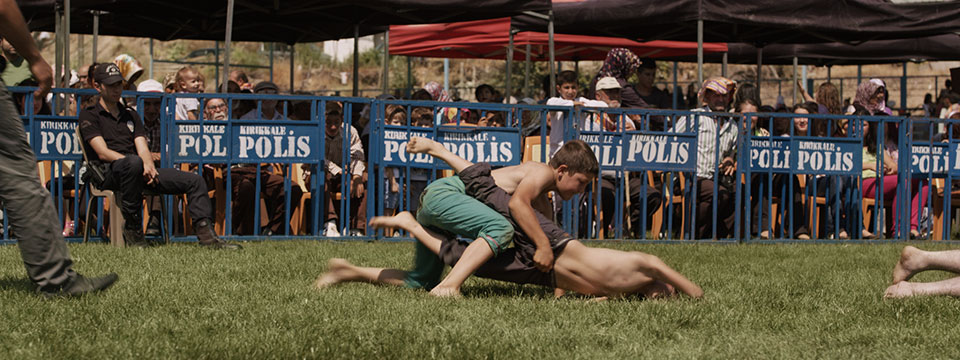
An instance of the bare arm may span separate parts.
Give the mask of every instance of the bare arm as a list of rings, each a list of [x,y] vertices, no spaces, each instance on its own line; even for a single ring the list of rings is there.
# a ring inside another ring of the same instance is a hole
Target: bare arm
[[[699,298],[703,296],[703,290],[698,286],[678,272],[672,269],[656,256],[642,253],[640,265],[641,271],[658,280],[673,286],[679,291],[693,298]]]
[[[542,271],[548,271],[553,268],[554,259],[549,240],[536,218],[532,204],[535,199],[548,188],[548,184],[554,181],[552,171],[535,171],[522,179],[513,193],[508,205],[512,217],[523,232],[532,240],[536,247],[536,251],[534,255],[534,261],[537,268]]]
[[[14,0],[0,0],[0,35],[12,44],[17,51],[30,65],[30,69],[38,82],[38,88],[34,94],[35,106],[39,106],[52,86],[52,68],[42,57],[33,39],[30,35],[19,7]]]
[[[126,156],[118,152],[112,150],[108,148],[103,137],[101,136],[96,136],[89,141],[90,145],[97,154],[100,160],[106,162],[110,163],[117,160],[121,159]]]

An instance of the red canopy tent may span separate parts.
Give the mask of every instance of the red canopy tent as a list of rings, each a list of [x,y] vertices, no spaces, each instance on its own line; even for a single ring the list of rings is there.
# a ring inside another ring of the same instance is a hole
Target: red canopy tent
[[[505,59],[509,42],[510,18],[495,19],[439,24],[409,25],[390,25],[389,49],[390,55],[401,55],[425,57],[500,59]],[[556,60],[576,61],[581,60],[603,60],[611,48],[628,48],[640,57],[671,57],[697,55],[697,44],[693,42],[669,41],[640,42],[621,38],[578,35],[556,34],[554,38]],[[530,45],[530,59],[536,61],[549,61],[548,48],[548,33],[524,31],[514,34],[514,60],[525,60],[526,45]],[[705,43],[704,53],[726,52],[728,46],[724,43]]]

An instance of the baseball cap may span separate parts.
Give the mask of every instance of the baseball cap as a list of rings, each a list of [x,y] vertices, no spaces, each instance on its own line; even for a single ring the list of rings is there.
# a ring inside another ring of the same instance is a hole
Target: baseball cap
[[[723,77],[714,77],[716,78],[711,78],[705,81],[703,85],[703,89],[710,90],[722,95],[730,93],[734,88],[736,84],[734,81]]]
[[[147,79],[139,84],[137,88],[137,92],[163,92],[163,87],[161,83],[155,80],[151,79]]]
[[[273,89],[271,90],[278,91],[278,87],[273,82],[267,81],[263,81],[256,84],[253,89],[254,93],[260,92],[262,90]]]
[[[613,77],[603,77],[597,81],[596,86],[596,90],[616,89],[620,89],[621,87],[618,81]]]
[[[116,64],[110,63],[105,63],[103,64],[98,64],[94,71],[94,80],[99,83],[106,85],[113,85],[124,80],[119,69]]]

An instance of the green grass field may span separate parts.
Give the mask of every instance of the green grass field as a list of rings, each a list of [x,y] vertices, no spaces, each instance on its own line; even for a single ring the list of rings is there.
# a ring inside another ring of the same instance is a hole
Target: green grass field
[[[462,300],[434,299],[422,291],[350,283],[319,292],[310,287],[329,257],[344,257],[357,264],[405,268],[411,261],[412,243],[380,243],[291,241],[247,243],[243,252],[215,252],[184,244],[147,249],[120,249],[103,245],[70,245],[78,270],[92,276],[115,270],[121,280],[107,292],[78,299],[45,300],[35,296],[15,246],[0,247],[0,359],[38,358],[319,358],[524,358],[950,358],[958,356],[960,301],[946,297],[886,301],[881,298],[902,245],[645,245],[629,243],[592,244],[655,254],[705,288],[705,299],[589,302],[576,296],[555,300],[549,290],[478,279],[467,280]],[[949,273],[922,273],[913,281],[929,281],[947,278]],[[947,249],[944,245],[920,244],[923,249]]]

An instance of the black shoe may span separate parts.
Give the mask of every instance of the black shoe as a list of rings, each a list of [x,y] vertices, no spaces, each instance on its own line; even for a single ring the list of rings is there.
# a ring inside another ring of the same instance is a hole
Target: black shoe
[[[150,246],[150,243],[146,240],[142,230],[138,227],[136,228],[125,228],[123,231],[123,235],[125,246],[130,247],[138,247],[142,248]]]
[[[194,225],[194,230],[197,235],[199,244],[204,247],[207,247],[213,249],[238,250],[242,249],[241,245],[228,243],[219,238],[214,230],[212,225],[208,219],[204,219],[197,221]]]
[[[118,275],[114,273],[110,273],[104,276],[95,278],[85,277],[79,274],[63,286],[45,289],[41,288],[37,289],[38,294],[42,295],[48,298],[59,297],[68,297],[81,296],[88,293],[104,290],[110,287],[118,280]]]
[[[145,236],[155,237],[161,235],[161,224],[159,218],[151,216],[148,221],[147,229],[145,232]]]

